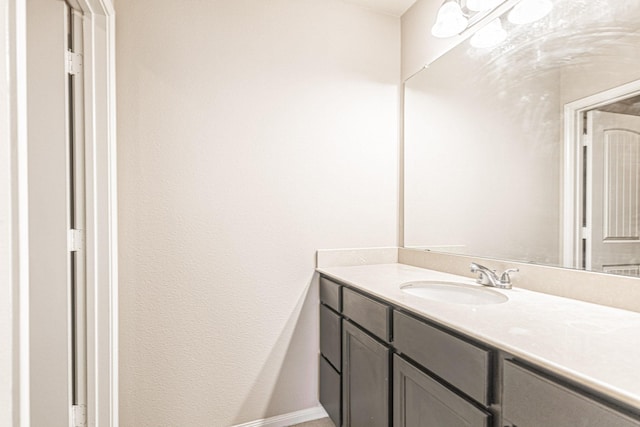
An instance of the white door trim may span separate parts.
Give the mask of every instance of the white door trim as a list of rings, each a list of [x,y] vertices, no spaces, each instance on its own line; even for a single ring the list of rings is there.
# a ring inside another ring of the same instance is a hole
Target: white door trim
[[[628,97],[640,94],[640,79],[566,104],[564,108],[564,148],[562,230],[562,266],[569,268],[579,268],[578,263],[582,246],[580,233],[582,214],[581,208],[582,204],[581,183],[583,170],[582,165],[582,131],[583,122],[581,117],[584,112]]]
[[[116,146],[115,79],[115,13],[111,0],[76,0],[74,5],[84,12],[84,32],[83,73],[85,84],[86,212],[87,300],[87,408],[88,426],[118,426],[118,275],[117,252],[117,179]]]
[[[71,3],[84,12],[85,42],[84,62],[85,68],[87,191],[87,230],[88,318],[89,322],[88,341],[90,356],[88,373],[89,397],[88,426],[118,426],[118,315],[117,219],[115,88],[115,13],[111,0],[77,0]],[[8,87],[0,86],[0,100],[8,109],[7,125],[10,151],[10,173],[2,175],[0,179],[9,181],[10,195],[8,208],[0,213],[11,215],[9,224],[11,239],[8,256],[11,269],[8,276],[11,284],[11,344],[12,362],[10,375],[12,379],[10,426],[28,427],[30,423],[29,363],[31,359],[29,344],[29,225],[27,172],[28,156],[26,71],[26,0],[0,0],[0,6],[7,15],[7,27],[2,30],[3,44],[2,54],[8,62]]]

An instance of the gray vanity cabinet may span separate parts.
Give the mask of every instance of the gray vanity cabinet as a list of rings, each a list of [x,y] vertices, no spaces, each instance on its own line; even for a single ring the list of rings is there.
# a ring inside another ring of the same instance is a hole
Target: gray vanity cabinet
[[[390,377],[391,353],[389,346],[391,330],[391,307],[352,289],[345,287],[343,291],[343,339],[342,343],[343,415],[343,427],[387,427],[391,424],[390,415],[391,381]]]
[[[342,318],[340,314],[342,303],[342,286],[326,278],[320,277],[320,346],[319,367],[319,400],[336,426],[341,426],[342,412],[342,379],[341,375],[342,365]]]
[[[336,426],[340,426],[341,420],[341,374],[333,368],[323,356],[320,356],[319,361],[319,400],[327,413]]]
[[[392,311],[390,307],[351,289],[345,288],[343,291],[343,315],[358,325],[384,342],[389,342],[391,334],[391,321]]]
[[[390,425],[390,385],[389,380],[390,358],[390,349],[386,346],[350,322],[345,320],[343,326],[343,425],[351,427],[386,427]]]
[[[450,334],[428,323],[401,312],[395,311],[393,316],[394,332],[394,346],[399,355],[394,355],[394,427],[488,427],[493,419],[488,407],[492,403],[490,394],[491,384],[490,378],[491,352]]]
[[[320,347],[321,353],[324,357],[334,368],[339,373],[341,369],[341,346],[342,336],[341,329],[342,325],[341,316],[337,313],[334,312],[325,305],[320,305]]]
[[[398,355],[394,355],[394,385],[394,403],[393,407],[394,419],[394,427],[489,427],[490,414],[478,408],[459,395],[450,390]]]
[[[505,360],[503,371],[503,398],[502,407],[504,419],[504,425],[510,427],[541,427],[545,426],[562,427],[640,427],[640,422],[636,417],[632,418],[582,393],[567,387],[549,378],[531,370],[516,362]]]
[[[636,410],[627,411],[605,398],[598,398],[581,387],[567,385],[568,381],[542,373],[544,369],[514,360],[511,356],[421,316],[355,288],[320,277],[320,401],[337,427],[635,427],[640,427],[640,417]]]
[[[430,324],[403,313],[396,311],[394,315],[394,345],[396,350],[422,366],[476,401],[486,406],[491,405],[490,390],[490,375],[491,355],[490,351],[456,337]]]

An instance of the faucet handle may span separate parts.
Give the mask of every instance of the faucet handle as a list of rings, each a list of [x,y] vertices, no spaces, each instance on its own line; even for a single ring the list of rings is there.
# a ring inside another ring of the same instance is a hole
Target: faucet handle
[[[519,272],[519,268],[510,268],[503,272],[501,276],[500,277],[500,282],[507,284],[511,284],[511,279],[510,274],[512,273]]]

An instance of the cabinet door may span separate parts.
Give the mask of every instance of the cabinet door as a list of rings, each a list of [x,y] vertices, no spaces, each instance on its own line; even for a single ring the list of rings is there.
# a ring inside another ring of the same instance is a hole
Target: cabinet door
[[[348,321],[343,321],[343,425],[350,427],[385,427],[390,425],[389,409],[390,403],[390,387],[389,380],[390,358],[390,351],[387,347],[370,336]]]
[[[505,361],[504,365],[503,390],[503,417],[511,421],[512,425],[519,427],[537,427],[542,426],[565,427],[640,427],[640,420],[632,418],[598,402],[584,395],[511,361]]]
[[[490,415],[470,403],[459,395],[445,387],[397,355],[394,355],[394,427],[485,427],[489,425]]]

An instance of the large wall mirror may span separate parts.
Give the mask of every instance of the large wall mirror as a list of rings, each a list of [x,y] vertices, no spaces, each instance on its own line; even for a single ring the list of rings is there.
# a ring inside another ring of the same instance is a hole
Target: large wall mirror
[[[640,3],[636,0],[555,0],[550,14],[530,24],[511,24],[507,12],[499,20],[508,37],[491,48],[477,48],[466,40],[405,82],[405,219],[404,247],[640,276]]]

